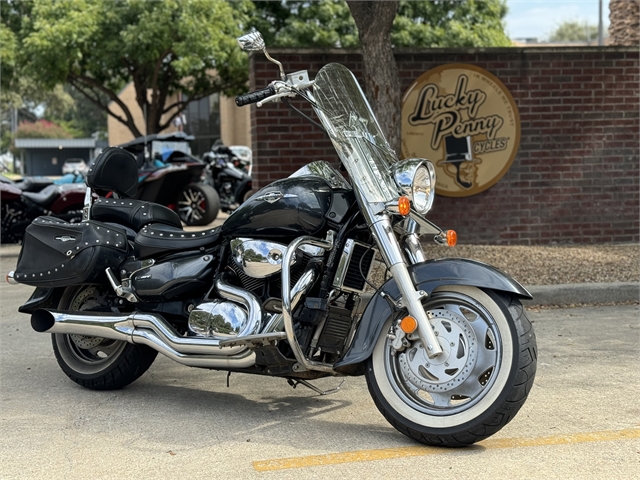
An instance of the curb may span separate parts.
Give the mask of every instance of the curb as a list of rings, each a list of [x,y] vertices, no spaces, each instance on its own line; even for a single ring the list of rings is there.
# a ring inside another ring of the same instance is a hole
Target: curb
[[[524,300],[525,306],[550,305],[588,304],[601,303],[616,303],[640,301],[640,282],[613,282],[611,283],[585,283],[573,284],[541,285],[526,287],[533,296],[533,300]]]

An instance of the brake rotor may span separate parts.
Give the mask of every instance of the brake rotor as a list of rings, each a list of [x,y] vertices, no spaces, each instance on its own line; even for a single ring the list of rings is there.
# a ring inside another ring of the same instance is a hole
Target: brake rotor
[[[94,307],[100,306],[100,302],[103,296],[101,295],[96,287],[88,287],[80,292],[72,301],[69,309],[73,311],[81,311],[90,309]],[[96,347],[106,340],[101,337],[90,336],[77,334],[70,334],[69,336],[73,342],[78,348],[86,350]]]
[[[443,352],[437,358],[429,358],[421,341],[417,340],[408,348],[397,356],[401,371],[407,381],[419,389],[428,392],[447,392],[463,384],[472,372],[478,357],[477,339],[475,333],[464,318],[449,310],[436,309],[427,313]]]
[[[81,349],[88,350],[96,347],[102,343],[105,339],[101,337],[74,334],[70,334],[70,337],[76,346]]]

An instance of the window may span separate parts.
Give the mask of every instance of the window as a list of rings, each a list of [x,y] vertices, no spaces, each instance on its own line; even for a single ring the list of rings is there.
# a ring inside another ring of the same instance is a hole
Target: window
[[[220,138],[220,107],[219,94],[213,94],[206,98],[189,103],[185,111],[186,123],[183,130],[187,133],[195,136],[195,140],[192,142],[191,147],[194,155],[201,155],[210,150],[214,142]]]

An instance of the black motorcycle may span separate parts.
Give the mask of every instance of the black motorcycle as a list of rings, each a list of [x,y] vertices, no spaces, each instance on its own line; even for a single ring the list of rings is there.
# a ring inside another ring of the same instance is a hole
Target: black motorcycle
[[[350,178],[350,183],[327,162],[315,162],[255,193],[219,227],[197,232],[183,231],[173,212],[159,205],[132,199],[137,187],[137,168],[133,156],[117,148],[104,151],[88,174],[87,183],[94,193],[115,192],[115,197],[87,203],[83,222],[71,225],[50,217],[40,217],[29,227],[15,273],[9,273],[8,280],[38,287],[19,311],[30,314],[33,329],[52,334],[54,353],[61,368],[75,383],[98,390],[121,388],[137,379],[149,368],[158,352],[187,366],[278,377],[319,390],[310,382],[321,377],[364,375],[377,407],[395,428],[419,442],[443,446],[459,446],[481,441],[506,425],[523,405],[532,386],[536,368],[536,343],[533,329],[519,300],[532,298],[522,285],[491,266],[464,259],[426,259],[418,237],[429,237],[438,243],[455,244],[455,232],[442,230],[425,218],[434,200],[435,173],[430,161],[415,158],[399,161],[388,145],[353,74],[344,66],[329,63],[311,81],[306,72],[284,75],[265,89],[237,97],[236,104],[263,103],[297,95],[311,104],[331,139]],[[256,31],[238,39],[246,50],[265,50],[263,41]],[[389,276],[372,274],[372,267],[383,263]]]
[[[253,193],[252,188],[252,180],[250,171],[251,165],[241,159],[228,147],[219,144],[213,146],[211,150],[203,155],[203,159],[207,164],[204,177],[204,181],[215,188],[218,193],[220,200],[220,207],[222,211],[230,213],[236,209]]]

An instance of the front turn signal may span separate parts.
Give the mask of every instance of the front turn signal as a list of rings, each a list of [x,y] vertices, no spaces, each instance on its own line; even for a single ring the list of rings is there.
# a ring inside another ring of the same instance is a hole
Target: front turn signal
[[[457,243],[457,233],[453,230],[447,230],[446,235],[446,241],[448,246],[450,247],[454,247]]]
[[[401,196],[398,200],[398,212],[403,216],[407,216],[410,212],[410,202],[409,198],[405,196]]]

